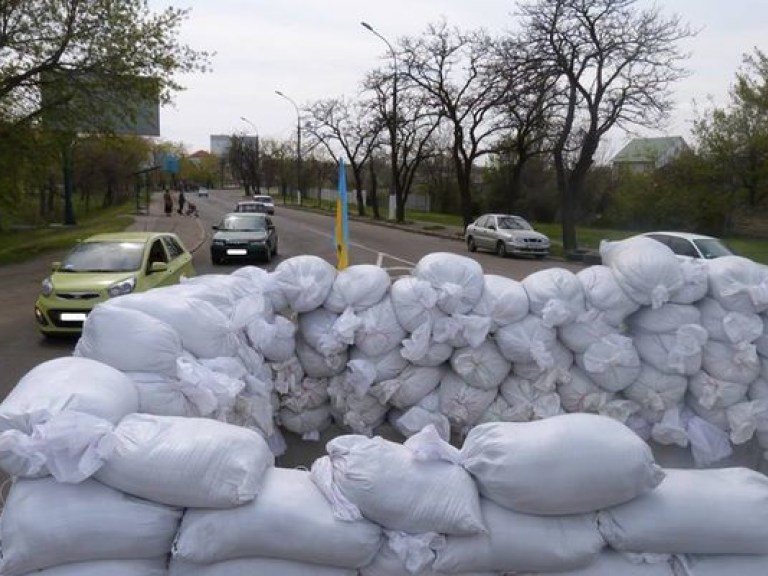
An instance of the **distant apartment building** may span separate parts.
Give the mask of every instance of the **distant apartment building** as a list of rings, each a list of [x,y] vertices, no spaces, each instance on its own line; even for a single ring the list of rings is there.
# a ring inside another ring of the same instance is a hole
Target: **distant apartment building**
[[[219,157],[227,155],[230,147],[232,138],[231,135],[210,135],[210,153]],[[251,144],[256,147],[258,147],[258,136],[252,136],[244,135],[239,137],[245,142]]]

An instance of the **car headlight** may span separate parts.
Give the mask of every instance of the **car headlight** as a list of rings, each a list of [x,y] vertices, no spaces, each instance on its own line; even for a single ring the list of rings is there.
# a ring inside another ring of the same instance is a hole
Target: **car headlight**
[[[136,277],[131,277],[121,281],[114,284],[107,288],[107,293],[111,298],[131,293],[134,289],[136,285]]]
[[[42,282],[41,289],[41,294],[46,297],[50,296],[53,293],[54,289],[52,281],[50,277],[46,277]]]

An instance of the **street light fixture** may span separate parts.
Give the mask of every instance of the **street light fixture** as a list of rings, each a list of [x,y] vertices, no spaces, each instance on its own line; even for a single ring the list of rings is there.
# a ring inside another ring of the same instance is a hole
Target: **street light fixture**
[[[293,106],[297,115],[297,148],[296,152],[297,154],[297,184],[298,202],[300,206],[302,203],[302,168],[301,145],[301,114],[298,106],[294,100],[279,90],[275,90],[276,94],[289,101]]]
[[[256,125],[247,118],[243,116],[240,116],[240,119],[251,126],[256,134],[255,139],[256,168],[255,177],[256,194],[261,194],[260,186],[261,182],[260,171],[260,142],[259,138],[258,129]]]
[[[393,77],[391,122],[389,126],[391,150],[391,191],[389,201],[389,219],[396,219],[396,208],[399,199],[398,188],[398,167],[397,163],[398,159],[397,144],[397,90],[398,64],[396,52],[390,42],[370,25],[362,20],[361,25],[382,40],[383,40],[389,49],[393,60]]]

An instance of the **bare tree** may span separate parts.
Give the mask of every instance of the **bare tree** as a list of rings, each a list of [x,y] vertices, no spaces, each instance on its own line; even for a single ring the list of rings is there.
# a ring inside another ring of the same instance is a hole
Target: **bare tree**
[[[362,191],[364,168],[378,142],[378,137],[383,127],[380,121],[372,115],[370,106],[361,102],[349,102],[342,97],[318,101],[308,108],[309,118],[305,130],[323,145],[338,166],[337,150],[341,150],[348,160],[353,175],[359,216],[365,216],[365,204]]]
[[[429,107],[438,110],[443,121],[449,124],[452,135],[450,148],[457,179],[462,215],[465,226],[473,220],[471,190],[473,166],[479,158],[495,150],[500,135],[509,131],[510,126],[501,112],[508,86],[507,78],[499,72],[499,67],[495,61],[497,51],[494,47],[494,40],[483,30],[464,32],[443,22],[429,25],[423,34],[415,38],[402,39],[401,61],[404,65],[404,73]]]
[[[254,191],[258,190],[260,182],[259,149],[258,139],[234,134],[230,138],[230,146],[228,150],[227,157],[233,176],[239,181],[244,190],[245,196],[249,196]]]
[[[638,0],[532,0],[519,3],[524,31],[523,39],[536,66],[557,78],[562,100],[557,119],[557,132],[553,152],[561,203],[563,244],[566,252],[576,250],[576,210],[585,179],[601,139],[611,128],[636,126],[657,127],[668,115],[672,106],[670,90],[672,84],[687,74],[681,63],[688,57],[678,49],[678,42],[695,34],[678,16],[664,17],[657,7],[641,9]]]

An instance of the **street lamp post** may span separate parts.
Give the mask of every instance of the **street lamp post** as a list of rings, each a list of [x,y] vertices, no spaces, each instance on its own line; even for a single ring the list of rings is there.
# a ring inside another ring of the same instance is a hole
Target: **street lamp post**
[[[248,124],[252,127],[256,134],[255,146],[256,160],[255,182],[257,195],[261,193],[260,188],[261,181],[260,172],[260,143],[259,138],[258,129],[255,124],[245,117],[241,115],[240,119],[244,122]]]
[[[389,219],[396,219],[396,209],[399,203],[398,184],[398,174],[397,129],[397,89],[398,67],[396,52],[389,41],[369,24],[363,21],[361,25],[385,42],[390,51],[393,61],[392,113],[389,127],[391,150],[391,182],[389,202]]]
[[[276,90],[275,93],[290,102],[293,106],[297,115],[297,163],[296,161],[297,169],[297,184],[298,202],[300,206],[302,203],[302,167],[301,144],[301,116],[299,108],[295,101],[279,90]]]

